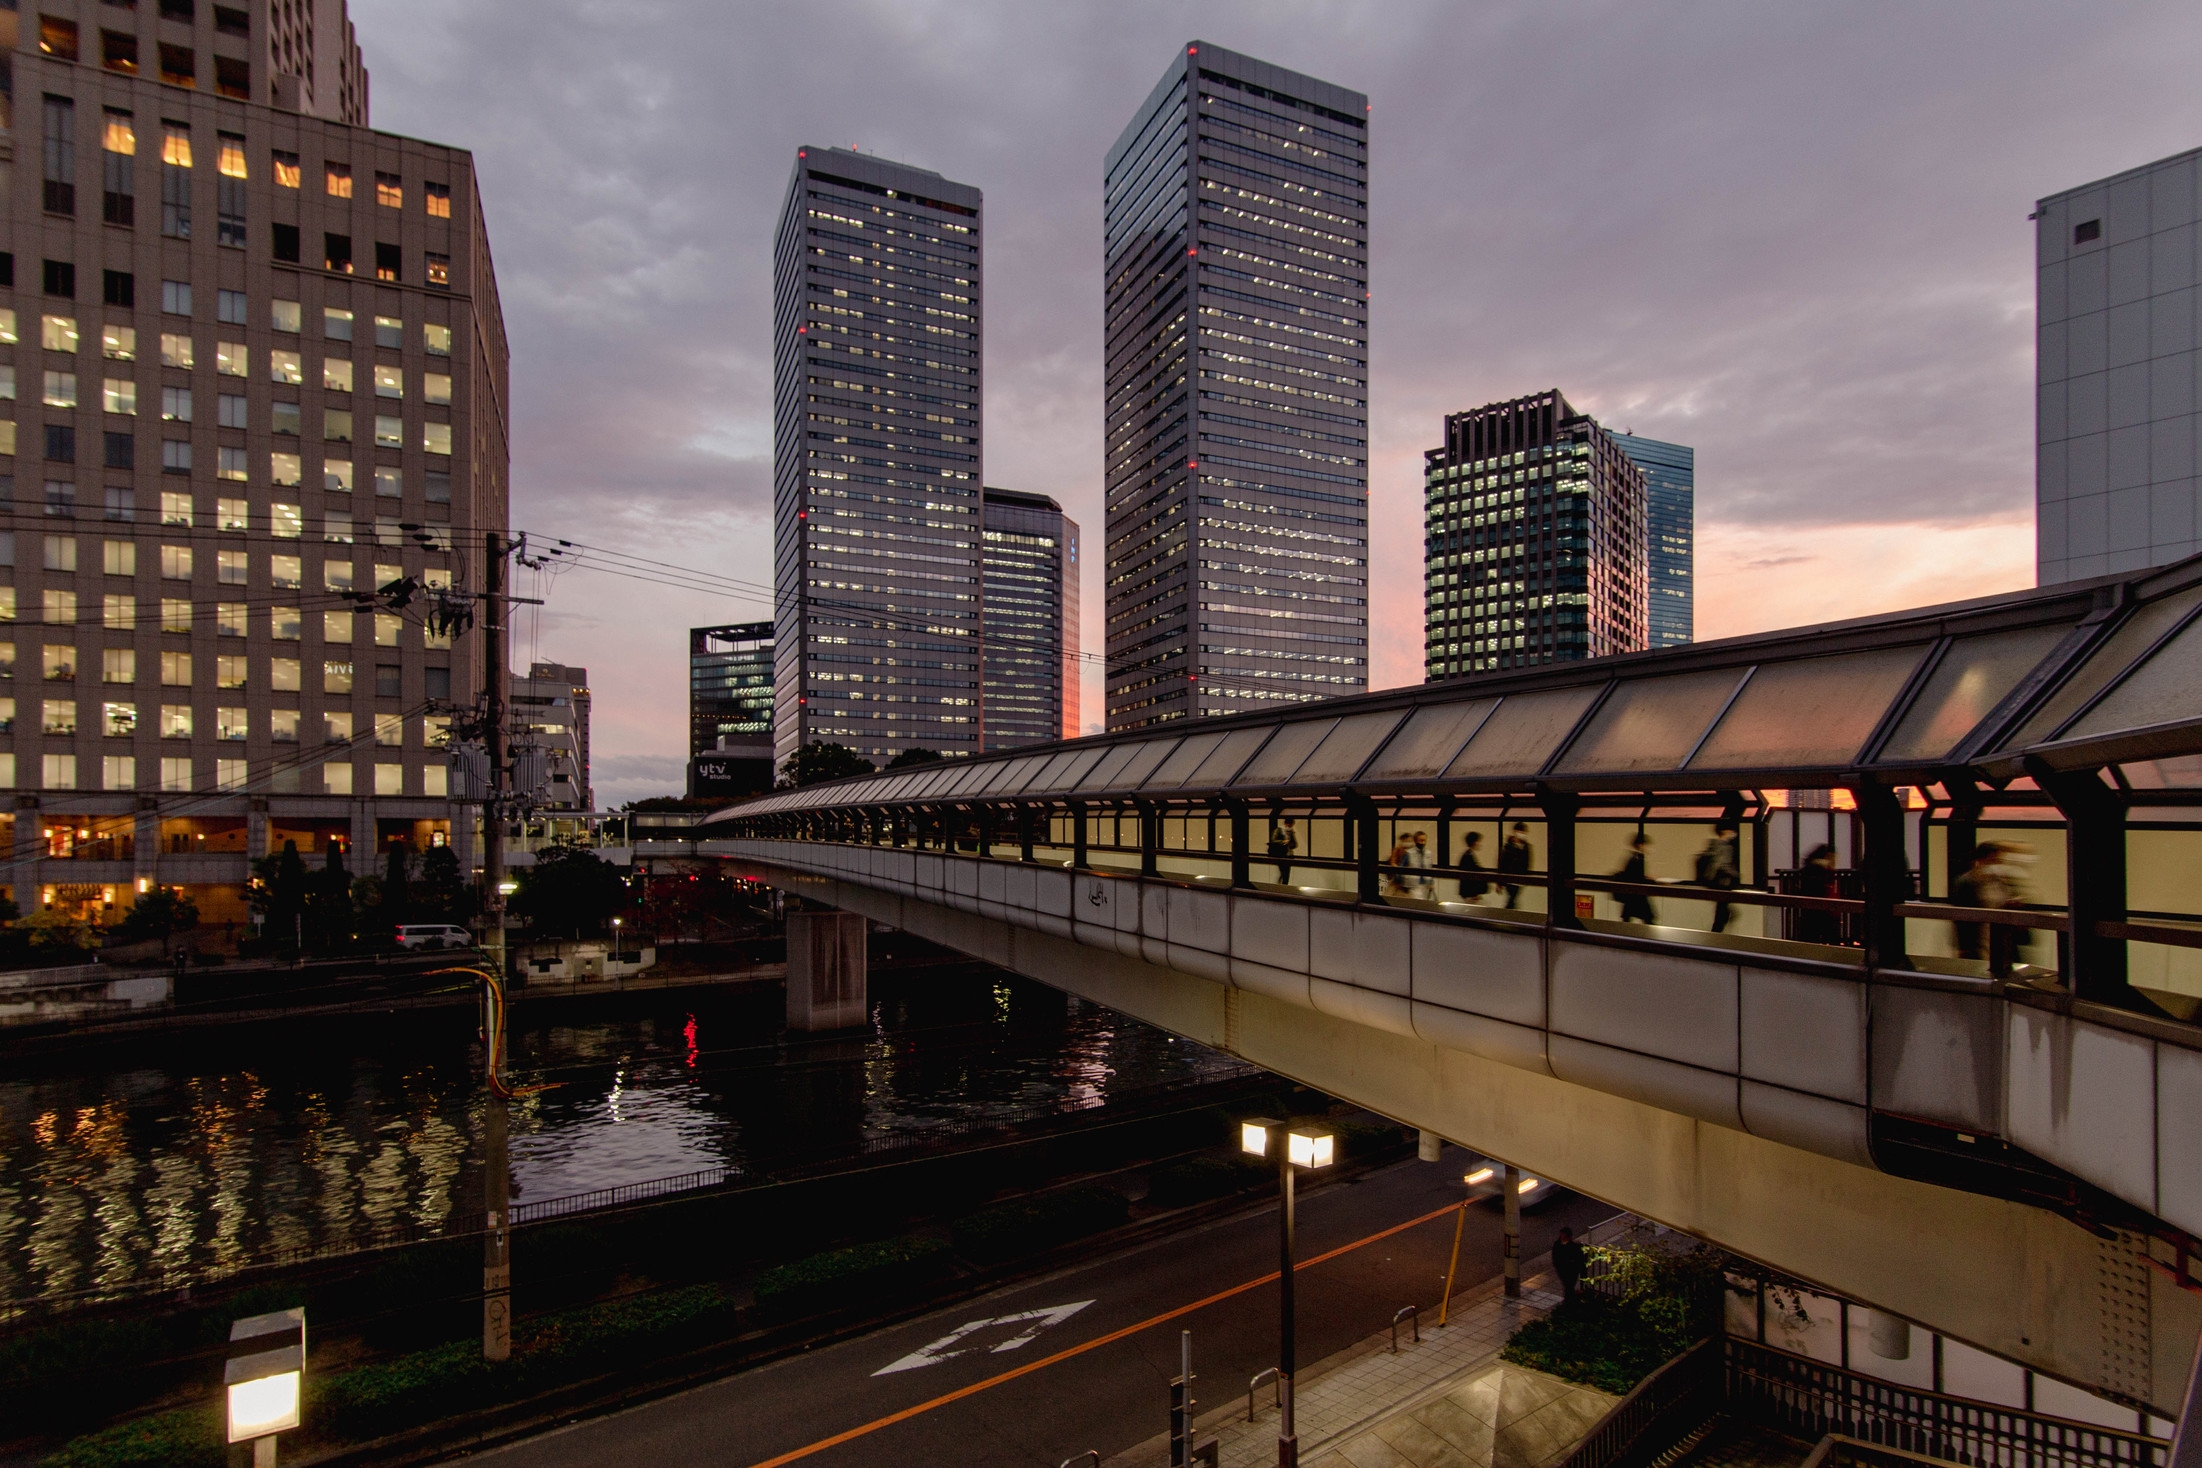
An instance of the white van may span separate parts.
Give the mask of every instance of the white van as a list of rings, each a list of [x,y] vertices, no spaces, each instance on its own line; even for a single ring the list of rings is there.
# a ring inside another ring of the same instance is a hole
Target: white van
[[[398,926],[396,931],[398,946],[407,949],[438,949],[472,947],[473,938],[468,928],[447,924],[408,924]]]

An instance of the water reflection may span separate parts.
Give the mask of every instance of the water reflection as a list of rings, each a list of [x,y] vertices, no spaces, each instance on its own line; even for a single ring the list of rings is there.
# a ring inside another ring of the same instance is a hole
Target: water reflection
[[[452,1009],[310,1033],[195,1038],[153,1063],[106,1069],[82,1060],[0,1082],[0,1300],[122,1288],[147,1276],[234,1266],[285,1248],[345,1246],[393,1226],[431,1230],[479,1208],[479,1053],[471,1013]],[[514,1103],[510,1129],[516,1200],[538,1200],[708,1168],[765,1173],[854,1151],[866,1142],[1045,1108],[1099,1105],[1120,1092],[1232,1070],[1233,1062],[1111,1012],[987,969],[876,977],[871,1031],[782,1044],[779,990],[661,996],[650,1011],[606,1019],[546,1004],[518,1009],[511,1050],[518,1081],[552,1085]]]

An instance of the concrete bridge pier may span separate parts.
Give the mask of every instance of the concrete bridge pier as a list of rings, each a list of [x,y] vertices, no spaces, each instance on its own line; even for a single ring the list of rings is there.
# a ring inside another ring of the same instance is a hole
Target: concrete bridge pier
[[[785,917],[787,1028],[797,1032],[830,1031],[864,1025],[868,1016],[868,920],[860,914],[833,910],[788,911]]]

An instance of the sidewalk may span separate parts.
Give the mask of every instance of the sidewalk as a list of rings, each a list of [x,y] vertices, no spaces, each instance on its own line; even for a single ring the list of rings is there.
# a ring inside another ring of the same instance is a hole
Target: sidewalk
[[[1523,1298],[1509,1302],[1496,1279],[1454,1298],[1449,1324],[1441,1330],[1429,1311],[1417,1346],[1402,1322],[1399,1354],[1391,1354],[1389,1329],[1300,1372],[1296,1417],[1301,1459],[1310,1468],[1535,1468],[1561,1458],[1617,1399],[1604,1394],[1496,1360],[1496,1353],[1516,1328],[1559,1304],[1555,1280],[1543,1272],[1525,1280]],[[1275,1463],[1278,1417],[1271,1388],[1256,1397],[1256,1421],[1248,1423],[1244,1392],[1201,1416],[1199,1440],[1218,1439],[1220,1468],[1260,1468]],[[1110,1459],[1106,1468],[1152,1468],[1169,1462],[1166,1434]],[[1199,1395],[1216,1403],[1232,1386],[1209,1379]]]

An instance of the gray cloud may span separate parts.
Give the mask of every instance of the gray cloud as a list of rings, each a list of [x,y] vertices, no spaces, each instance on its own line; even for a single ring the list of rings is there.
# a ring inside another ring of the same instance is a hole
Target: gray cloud
[[[1616,425],[1698,446],[1703,522],[1779,530],[1902,520],[1957,530],[2025,509],[2031,496],[2031,204],[2040,194],[2202,143],[2202,24],[2191,4],[1846,3],[1776,8],[1753,3],[1335,4],[692,3],[559,0],[353,0],[381,126],[475,149],[514,356],[516,524],[769,582],[770,240],[793,152],[803,142],[854,144],[979,185],[988,197],[988,468],[991,481],[1057,495],[1089,529],[1086,627],[1097,635],[1100,606],[1100,177],[1103,152],[1182,42],[1199,36],[1368,91],[1373,104],[1373,439],[1379,683],[1419,676],[1419,457],[1448,411],[1553,385]],[[678,755],[684,739],[686,624],[767,616],[765,605],[574,574],[561,579],[540,631],[543,655],[591,665],[606,756]],[[1831,578],[1826,607],[1839,615],[1853,591]]]

